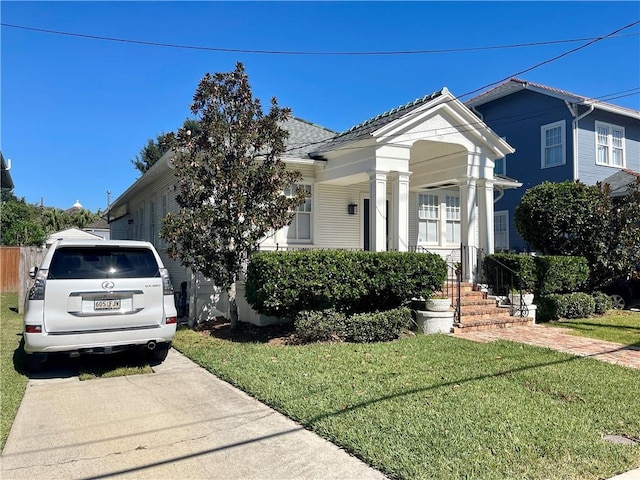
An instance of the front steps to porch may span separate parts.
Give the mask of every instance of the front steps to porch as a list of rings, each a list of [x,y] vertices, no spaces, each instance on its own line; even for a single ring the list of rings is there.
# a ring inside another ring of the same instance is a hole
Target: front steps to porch
[[[529,317],[522,317],[517,315],[511,316],[511,307],[498,307],[495,299],[488,298],[487,293],[477,290],[472,283],[460,283],[460,289],[461,314],[459,322],[454,323],[453,333],[461,333],[465,332],[510,327],[515,326],[534,325],[534,319]],[[457,302],[457,287],[455,287],[453,301]]]

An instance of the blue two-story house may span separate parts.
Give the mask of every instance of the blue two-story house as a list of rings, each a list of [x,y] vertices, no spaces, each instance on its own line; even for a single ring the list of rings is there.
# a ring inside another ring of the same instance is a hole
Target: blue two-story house
[[[527,189],[546,181],[558,182],[568,180],[578,180],[587,184],[594,184],[605,179],[620,170],[640,171],[640,112],[546,86],[514,78],[464,103],[498,135],[515,148],[515,152],[495,162],[495,174],[518,179],[524,185],[518,189],[504,191],[504,195],[496,201],[494,208],[494,232],[495,250],[528,251],[528,246],[516,231],[513,221],[513,213],[522,196]]]

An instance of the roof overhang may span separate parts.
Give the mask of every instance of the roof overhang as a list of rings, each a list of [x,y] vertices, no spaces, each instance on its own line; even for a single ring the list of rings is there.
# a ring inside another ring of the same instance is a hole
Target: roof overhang
[[[524,90],[528,90],[537,93],[560,99],[572,104],[578,104],[590,107],[591,105],[596,109],[625,116],[634,119],[640,120],[640,111],[633,110],[579,95],[573,93],[539,84],[517,79],[511,79],[465,102],[466,107],[473,108]]]

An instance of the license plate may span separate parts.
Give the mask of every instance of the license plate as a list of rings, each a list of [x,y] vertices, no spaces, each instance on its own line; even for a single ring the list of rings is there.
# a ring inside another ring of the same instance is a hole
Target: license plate
[[[115,310],[120,309],[120,299],[101,299],[94,301],[94,310]]]

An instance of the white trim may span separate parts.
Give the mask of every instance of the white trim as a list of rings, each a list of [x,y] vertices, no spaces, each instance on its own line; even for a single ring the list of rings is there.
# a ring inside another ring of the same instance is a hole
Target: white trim
[[[566,164],[566,120],[560,121],[540,126],[541,162],[541,169],[551,168],[561,166]],[[562,153],[562,159],[561,163],[550,165],[546,165],[546,138],[545,134],[547,130],[558,128],[560,128],[561,147]]]
[[[595,161],[596,165],[617,168],[626,168],[626,138],[625,127],[605,122],[595,121],[594,130],[595,154]],[[611,161],[611,154],[613,149],[612,136],[611,131],[614,129],[622,132],[622,161],[621,165],[614,165]],[[599,143],[598,142],[598,127],[603,127],[609,129],[607,146],[609,162],[600,162],[598,152]]]

